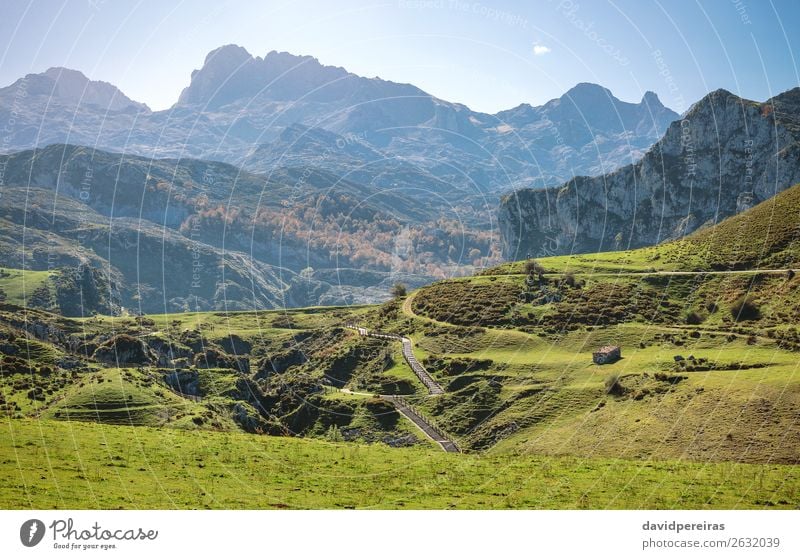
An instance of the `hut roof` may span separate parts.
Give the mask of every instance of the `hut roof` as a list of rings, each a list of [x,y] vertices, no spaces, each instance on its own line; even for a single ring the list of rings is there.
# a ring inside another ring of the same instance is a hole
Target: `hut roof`
[[[600,348],[595,352],[597,353],[610,353],[614,351],[619,350],[619,346],[613,345],[607,345],[609,346],[604,346]]]

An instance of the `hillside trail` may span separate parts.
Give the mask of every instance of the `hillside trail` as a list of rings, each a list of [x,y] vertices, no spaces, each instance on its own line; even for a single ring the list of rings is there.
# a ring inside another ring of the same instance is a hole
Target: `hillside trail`
[[[690,325],[672,326],[649,324],[647,328],[662,331],[684,332],[688,330],[695,330],[705,334],[723,335],[733,335],[739,338],[749,337],[751,333],[742,333],[724,330],[705,328]],[[412,308],[413,300],[419,291],[417,291],[407,296],[401,307],[402,313],[409,317],[441,326],[459,326],[454,324],[435,319],[424,315],[417,314]],[[486,326],[481,326],[485,331],[499,335],[508,336],[515,336],[522,338],[537,339],[537,336],[514,329],[508,329]],[[743,273],[785,273],[789,270],[754,270]],[[678,275],[697,274],[697,272],[662,272],[658,275]],[[712,273],[723,274],[731,274],[742,273],[741,271],[721,271]],[[489,277],[523,276],[526,274],[508,274],[499,276],[484,276]],[[603,272],[596,275],[620,275],[616,274]],[[632,275],[654,275],[650,273],[646,274],[629,274]],[[620,324],[622,328],[630,325]],[[760,339],[764,336],[755,336]]]
[[[457,453],[461,451],[457,443],[450,438],[430,420],[426,417],[403,397],[398,395],[377,395],[382,399],[392,404],[398,412],[415,424],[426,436],[436,443],[446,452]],[[353,324],[347,324],[346,327],[357,331],[360,336],[373,337],[383,339],[389,339],[402,342],[403,351],[403,357],[420,380],[427,388],[430,395],[435,396],[444,394],[444,390],[430,375],[414,356],[412,343],[410,339],[404,336],[370,331],[366,328]],[[343,389],[343,392],[353,394],[366,394]]]
[[[743,275],[766,274],[786,274],[790,272],[800,272],[799,269],[766,269],[732,270],[694,271],[664,270],[658,271],[608,271],[586,272],[578,270],[574,271],[575,274],[584,277],[590,277],[621,276],[626,277],[649,276],[686,276],[709,275]],[[524,273],[508,273],[506,274],[489,274],[476,276],[482,278],[524,277],[528,275]],[[562,275],[562,272],[545,272],[544,277]]]
[[[400,341],[402,345],[402,354],[405,360],[415,374],[428,390],[430,395],[440,395],[444,393],[443,389],[433,378],[424,367],[416,358],[413,352],[413,344],[410,338],[393,334],[388,334],[370,331],[366,328],[355,325],[347,324],[346,328],[355,329],[362,336]]]
[[[392,403],[399,413],[400,413],[410,420],[432,440],[438,444],[445,452],[460,453],[460,449],[456,443],[450,439],[440,430],[420,413],[401,396],[389,395],[382,395],[381,398]]]

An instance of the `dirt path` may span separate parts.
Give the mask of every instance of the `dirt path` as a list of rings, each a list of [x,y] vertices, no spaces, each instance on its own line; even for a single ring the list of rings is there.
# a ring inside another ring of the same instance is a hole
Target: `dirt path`
[[[788,269],[753,269],[749,270],[683,271],[655,270],[657,271],[634,271],[630,270],[586,272],[579,270],[570,271],[577,276],[583,277],[630,276],[634,277],[643,276],[686,276],[709,275],[743,275],[766,274],[786,274],[791,271],[796,273],[800,270]],[[511,273],[507,274],[492,274],[472,276],[478,278],[489,278],[524,277],[528,274],[522,273]],[[566,272],[549,271],[544,273],[544,277],[553,276],[559,276]],[[457,282],[462,278],[452,278]]]

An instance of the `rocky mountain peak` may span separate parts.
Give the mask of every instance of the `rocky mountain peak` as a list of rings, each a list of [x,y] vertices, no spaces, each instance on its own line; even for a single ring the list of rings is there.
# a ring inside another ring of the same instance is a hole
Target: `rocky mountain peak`
[[[253,57],[245,48],[235,44],[227,44],[219,47],[209,52],[204,61],[204,68],[216,67],[217,68],[227,68],[231,70],[253,58]]]
[[[268,100],[297,100],[312,91],[350,75],[347,71],[341,68],[322,65],[316,58],[309,56],[299,56],[286,52],[270,51],[264,58],[254,57],[243,47],[236,45],[226,45],[209,52],[201,69],[193,71],[190,85],[182,91],[178,105],[198,105],[215,108],[243,99],[250,101],[257,98]]]
[[[15,91],[19,88],[24,88],[26,95],[37,96],[46,96],[49,103],[56,102],[70,106],[81,106],[92,105],[107,111],[117,111],[132,110],[149,112],[149,108],[144,104],[133,101],[115,86],[105,81],[91,80],[80,71],[61,67],[52,67],[44,72],[37,74],[29,74],[19,80],[3,91]]]
[[[648,107],[652,110],[665,108],[658,96],[655,92],[651,91],[647,91],[643,96],[640,104]]]
[[[616,99],[610,90],[597,84],[586,82],[581,82],[571,88],[558,99],[562,102],[569,101],[579,105],[589,103],[600,102],[609,99]]]

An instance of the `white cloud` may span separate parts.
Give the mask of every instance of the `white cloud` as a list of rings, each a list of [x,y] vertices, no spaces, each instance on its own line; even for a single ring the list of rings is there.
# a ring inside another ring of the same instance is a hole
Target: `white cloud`
[[[551,52],[550,48],[546,46],[538,44],[537,44],[533,46],[533,54],[537,56],[541,56],[547,54]]]

